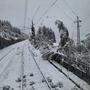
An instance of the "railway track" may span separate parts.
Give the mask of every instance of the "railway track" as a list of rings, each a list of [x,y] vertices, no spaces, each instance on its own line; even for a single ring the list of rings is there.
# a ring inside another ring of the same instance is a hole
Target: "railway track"
[[[22,44],[18,44],[21,45],[18,49],[18,45],[17,48],[14,50],[10,50],[13,51],[13,52],[7,55],[9,57],[4,59],[6,60],[3,60],[4,58],[2,60],[1,64],[5,66],[4,67],[2,71],[1,73],[0,71],[0,86],[3,87],[4,85],[8,85],[15,90],[62,90],[60,89],[65,90],[72,90],[73,87],[76,86],[76,88],[80,88],[76,90],[85,90],[83,89],[70,78],[62,71],[61,71],[52,65],[47,61],[41,60],[43,59],[38,56],[39,55],[38,51],[35,50],[35,51],[37,54],[37,56],[34,52],[34,50],[33,46],[30,46],[30,44],[26,43],[26,42]],[[63,85],[60,87],[55,85],[59,84],[57,83],[61,83]],[[17,82],[18,79],[20,79],[20,82]],[[3,77],[6,76],[6,78]],[[7,63],[4,63],[5,62]]]
[[[54,90],[50,84],[49,83],[47,79],[44,75],[39,66],[39,65],[34,57],[34,55],[32,51],[31,52],[30,48],[28,48],[30,53],[31,53],[31,54],[36,65],[39,71],[42,76],[44,81],[47,85],[49,89],[50,90]]]
[[[12,57],[11,56],[8,62],[1,73],[0,73],[0,82],[2,82],[6,80],[6,82],[9,82],[6,79],[11,77],[8,76],[9,73],[11,73],[10,69],[12,69],[12,67],[11,66],[13,66],[14,63],[13,61],[14,61],[13,58],[15,58],[16,57],[16,55],[18,56],[18,54],[14,53],[15,55],[12,56]],[[23,85],[24,82],[23,82],[23,77],[26,74],[24,73],[24,63],[25,63],[25,60],[24,60],[24,51],[23,48],[21,49],[22,50],[20,54],[20,59],[22,60],[20,62],[21,62],[20,68],[21,67],[21,71],[20,72],[21,72],[20,78],[21,78],[21,83],[19,84],[21,86],[19,87],[20,90],[25,90],[25,87]],[[40,74],[40,73],[45,83],[43,83],[43,84],[47,85],[48,89],[47,90],[52,90],[52,89],[46,78],[41,70],[37,62],[36,62],[35,58],[34,58],[33,53],[30,51],[31,56],[32,55],[33,60],[35,62],[36,66]],[[5,56],[9,55],[10,52],[11,52],[12,50],[9,51],[9,53],[7,55],[4,55],[4,58]],[[3,84],[1,83],[0,86],[3,88]],[[15,61],[17,61],[16,59]],[[11,85],[11,87],[13,86]],[[15,80],[12,80],[15,81]],[[8,83],[7,83],[8,86]],[[17,78],[19,77],[19,76]],[[28,84],[30,84],[28,83]],[[16,89],[14,88],[16,90]],[[28,66],[27,66],[28,67]],[[5,78],[6,77],[6,78]],[[46,84],[45,83],[46,83]],[[34,89],[34,88],[33,88]],[[46,90],[46,89],[45,90]]]
[[[55,65],[52,61],[49,61],[50,64],[54,66],[57,70],[65,75],[65,77],[66,77],[73,83],[81,90],[84,90],[82,87],[73,80],[65,73],[61,70],[63,69],[61,69]]]
[[[58,71],[64,75],[69,81],[70,79],[70,83],[71,81],[75,86],[77,89],[78,90],[84,90],[82,87],[73,80],[66,74],[59,68],[51,62],[49,62],[51,66],[57,69],[57,71]],[[55,88],[53,89],[51,85],[48,83],[47,79],[44,75],[40,68],[42,68],[38,65],[40,64],[36,62],[38,61],[35,59],[35,56],[32,50],[31,51],[29,47],[29,51],[32,55],[33,59],[36,64],[36,65],[44,78],[45,78],[47,84],[50,89],[50,90],[56,90],[58,88]],[[53,70],[54,70],[54,69],[53,68]],[[58,89],[58,90],[59,90],[60,89]]]
[[[14,72],[15,73],[15,71],[13,71],[13,69],[17,71],[15,68],[15,64],[17,64],[15,62],[17,62],[18,58],[20,59],[21,57],[18,55],[22,53],[18,51],[19,49],[12,48],[9,52],[2,57],[2,59],[1,59],[3,61],[3,60],[6,56],[9,56],[8,59],[6,59],[7,61],[6,62],[8,63],[4,66],[4,69],[0,72],[0,86],[1,86],[1,88],[3,88],[4,86],[3,82],[7,83],[5,85],[7,85],[8,86],[9,85],[10,87],[12,87],[12,85],[10,85],[10,83],[12,80],[14,82],[16,81],[13,79],[18,76],[14,76],[14,78],[13,78],[13,76],[12,76],[12,79],[10,80],[10,75],[13,75],[13,73],[12,72]],[[5,64],[5,60],[3,64]],[[2,90],[2,89],[0,89],[0,90]],[[20,64],[20,63],[17,63]],[[13,52],[11,53],[11,52]],[[10,55],[10,54],[12,54]],[[20,60],[19,61],[20,62]],[[18,48],[18,47],[17,47]],[[16,66],[17,67],[17,66]],[[19,68],[18,69],[19,69]],[[21,72],[21,71],[20,71]],[[8,83],[9,82],[9,83]]]
[[[0,74],[0,79],[2,75],[2,74],[6,72],[4,71],[7,71],[8,67],[10,67],[13,61],[14,55],[11,57],[10,58],[10,59],[7,64],[4,68],[4,69]],[[10,54],[12,53],[10,52],[13,52],[15,48],[13,48],[5,54],[1,59],[0,57],[0,61],[1,61],[7,56]]]

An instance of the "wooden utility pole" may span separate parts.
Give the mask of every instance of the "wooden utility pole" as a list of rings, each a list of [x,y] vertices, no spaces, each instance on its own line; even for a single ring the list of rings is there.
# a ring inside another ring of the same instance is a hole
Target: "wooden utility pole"
[[[28,4],[28,0],[25,0],[25,4],[24,11],[24,22],[23,25],[24,23],[23,27],[25,31],[26,22],[27,18],[27,14]]]
[[[77,46],[81,45],[80,44],[80,23],[82,22],[77,15],[77,19],[75,23],[77,23]]]

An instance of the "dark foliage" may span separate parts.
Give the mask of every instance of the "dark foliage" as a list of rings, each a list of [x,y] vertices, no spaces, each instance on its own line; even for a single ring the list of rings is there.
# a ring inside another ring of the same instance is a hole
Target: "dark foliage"
[[[21,34],[21,32],[19,28],[13,27],[12,26],[12,31],[16,33]]]
[[[55,35],[51,28],[47,28],[46,26],[42,26],[44,27],[40,27],[38,30],[38,33],[36,33],[40,36],[42,36],[42,39],[47,41],[47,42],[51,41],[52,43],[56,42]]]
[[[19,28],[15,27],[14,27],[9,23],[11,22],[5,21],[1,21],[0,19],[0,31],[4,31],[9,32],[11,31],[15,33],[21,34],[21,32]]]
[[[15,27],[13,27],[10,23],[10,22],[3,20],[5,21],[1,20],[0,21],[0,49],[1,49],[12,44],[17,42],[23,40],[23,37],[19,28]]]

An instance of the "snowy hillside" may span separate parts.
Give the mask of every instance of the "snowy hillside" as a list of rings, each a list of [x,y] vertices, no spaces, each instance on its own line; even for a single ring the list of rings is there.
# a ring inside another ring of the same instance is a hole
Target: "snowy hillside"
[[[23,39],[24,38],[22,34],[24,33],[20,34],[10,31],[1,31],[0,33],[0,37],[5,39],[6,40],[10,40],[14,39],[12,40]]]
[[[0,19],[0,48],[2,48],[12,44],[26,39],[27,37],[27,35],[21,32],[20,29],[17,28],[12,26],[8,21],[1,21]]]

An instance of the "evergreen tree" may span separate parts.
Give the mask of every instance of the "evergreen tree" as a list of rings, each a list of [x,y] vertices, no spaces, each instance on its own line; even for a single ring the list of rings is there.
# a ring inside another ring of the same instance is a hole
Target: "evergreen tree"
[[[41,27],[39,27],[37,34],[39,37],[40,38],[44,39],[43,40],[43,41],[48,42],[55,43],[56,42],[55,35],[51,28],[49,28],[45,26]]]

